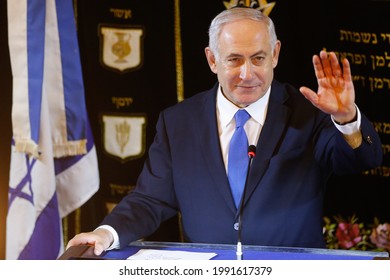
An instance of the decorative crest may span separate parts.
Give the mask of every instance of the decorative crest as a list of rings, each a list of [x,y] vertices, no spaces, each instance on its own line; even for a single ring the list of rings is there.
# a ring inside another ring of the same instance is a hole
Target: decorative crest
[[[230,2],[224,1],[224,6],[228,9],[235,7],[244,7],[253,8],[259,10],[264,14],[268,16],[271,12],[276,3],[276,2],[269,3],[268,4],[266,0],[230,0]]]

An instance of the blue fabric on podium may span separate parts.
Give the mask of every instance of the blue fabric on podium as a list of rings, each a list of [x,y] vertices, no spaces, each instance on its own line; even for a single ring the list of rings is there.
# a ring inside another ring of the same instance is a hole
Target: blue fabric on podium
[[[372,260],[374,256],[362,255],[343,254],[338,250],[334,250],[334,254],[330,253],[322,254],[318,252],[314,253],[305,251],[310,251],[310,249],[303,249],[295,248],[295,252],[277,251],[269,251],[247,250],[243,249],[243,260]],[[129,246],[122,250],[115,250],[109,251],[102,257],[106,259],[110,259],[123,260],[136,253],[141,249],[170,250],[179,250],[193,252],[216,253],[217,255],[210,260],[236,260],[236,254],[235,250],[218,249],[210,248],[187,248],[170,246],[164,247],[142,246],[143,247],[135,246]]]

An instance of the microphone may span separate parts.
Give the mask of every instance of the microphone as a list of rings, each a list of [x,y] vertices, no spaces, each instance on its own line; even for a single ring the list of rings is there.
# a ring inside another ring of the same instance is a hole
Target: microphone
[[[256,155],[256,146],[252,145],[251,144],[248,148],[248,153],[247,153],[249,158],[247,172],[242,197],[239,206],[238,228],[238,238],[236,256],[237,256],[237,260],[243,260],[243,254],[241,241],[242,223],[243,208],[245,198],[245,194],[247,186],[248,179],[250,171],[251,164],[253,159]]]

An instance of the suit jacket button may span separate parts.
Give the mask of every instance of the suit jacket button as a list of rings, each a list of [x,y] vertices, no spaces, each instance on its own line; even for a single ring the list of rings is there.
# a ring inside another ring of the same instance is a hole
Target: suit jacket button
[[[235,223],[234,224],[234,230],[238,231],[239,227],[239,223],[237,222]]]

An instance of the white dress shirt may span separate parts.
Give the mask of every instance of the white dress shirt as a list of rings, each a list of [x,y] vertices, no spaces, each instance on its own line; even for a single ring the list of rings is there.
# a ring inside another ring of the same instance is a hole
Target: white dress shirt
[[[223,95],[220,86],[217,95],[217,115],[218,133],[220,138],[221,148],[226,170],[227,170],[228,154],[230,140],[235,130],[235,124],[234,115],[240,108],[235,105],[231,102]],[[256,146],[260,133],[265,121],[270,93],[270,87],[262,98],[246,107],[244,109],[250,114],[251,118],[245,123],[244,128],[248,138],[248,144]]]

